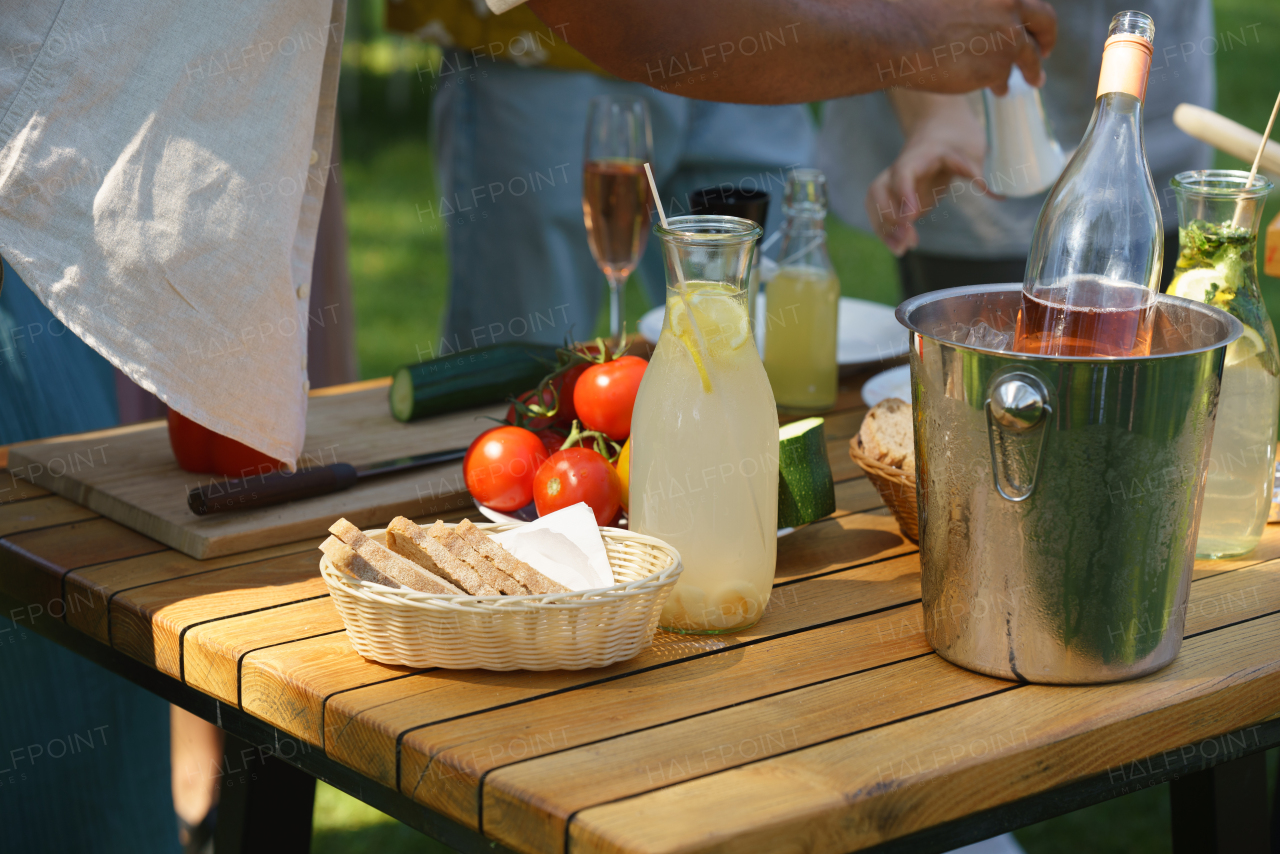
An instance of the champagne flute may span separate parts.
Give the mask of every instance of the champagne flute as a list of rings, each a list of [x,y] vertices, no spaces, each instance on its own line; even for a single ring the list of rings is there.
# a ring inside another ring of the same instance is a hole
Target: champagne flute
[[[652,136],[648,108],[645,99],[629,96],[601,96],[592,99],[589,105],[585,146],[583,192],[583,211],[591,253],[608,280],[610,291],[610,336],[619,341],[625,326],[624,289],[625,283],[640,261],[649,233],[648,191],[643,166],[652,157]]]

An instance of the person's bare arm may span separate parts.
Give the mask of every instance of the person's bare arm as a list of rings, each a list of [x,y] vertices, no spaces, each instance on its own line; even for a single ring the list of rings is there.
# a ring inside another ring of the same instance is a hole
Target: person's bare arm
[[[976,179],[981,177],[985,152],[985,136],[981,123],[964,97],[891,89],[887,94],[902,127],[905,143],[896,160],[873,181],[865,200],[866,211],[876,233],[894,254],[899,256],[918,245],[918,234],[913,224],[924,212],[937,205],[957,177]]]
[[[986,86],[1003,93],[1011,66],[1016,63],[1030,82],[1041,80],[1040,59],[1054,46],[1057,17],[1045,0],[705,0],[530,0],[529,6],[549,26],[590,59],[617,76],[685,96],[705,100],[765,104],[807,102],[864,93],[893,86],[947,93],[966,92]]]

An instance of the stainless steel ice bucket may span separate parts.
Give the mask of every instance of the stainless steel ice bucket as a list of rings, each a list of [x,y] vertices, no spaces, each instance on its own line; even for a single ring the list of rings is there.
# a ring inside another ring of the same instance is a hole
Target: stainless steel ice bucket
[[[966,330],[980,321],[1012,337],[1021,299],[1020,284],[950,289],[910,299],[897,308],[897,318],[909,329],[924,613],[927,638],[938,654],[963,667],[1006,679],[1051,683],[1108,682],[1138,677],[1170,663],[1180,648],[1204,482],[1226,345],[1242,335],[1242,323],[1221,310],[1175,297],[1160,295],[1150,357],[1086,359],[1023,355],[966,344]]]

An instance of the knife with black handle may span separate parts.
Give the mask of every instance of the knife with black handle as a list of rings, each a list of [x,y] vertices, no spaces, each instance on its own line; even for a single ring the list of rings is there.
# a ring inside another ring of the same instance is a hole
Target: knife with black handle
[[[330,494],[348,489],[361,480],[461,459],[465,456],[467,448],[459,448],[406,457],[359,466],[342,463],[303,469],[293,472],[275,472],[260,476],[216,482],[189,490],[187,502],[190,511],[201,516],[228,511],[252,509]]]

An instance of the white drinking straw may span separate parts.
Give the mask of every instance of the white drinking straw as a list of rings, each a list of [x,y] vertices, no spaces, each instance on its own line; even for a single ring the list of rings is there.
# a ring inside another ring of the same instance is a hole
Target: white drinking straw
[[[1280,106],[1280,94],[1278,94],[1277,99],[1261,139],[1258,151],[1255,156],[1249,176],[1245,186],[1246,191],[1250,188],[1259,168],[1261,158],[1273,128]],[[1238,200],[1232,223],[1232,227],[1241,227],[1244,210],[1243,200]]]
[[[697,323],[688,300],[687,289],[678,254],[671,247],[671,258],[676,274],[678,285],[678,292],[690,324],[695,333],[702,361],[704,371],[709,369],[709,352],[703,335]],[[649,162],[644,162],[644,167],[663,229],[669,229],[668,221],[663,208],[652,171]],[[668,248],[664,242],[664,250]]]
[[[643,164],[652,193],[661,224],[664,229],[669,229],[669,225],[649,162]],[[672,258],[682,298],[688,308],[687,300],[684,299],[685,291],[685,282],[678,256],[673,254]]]

